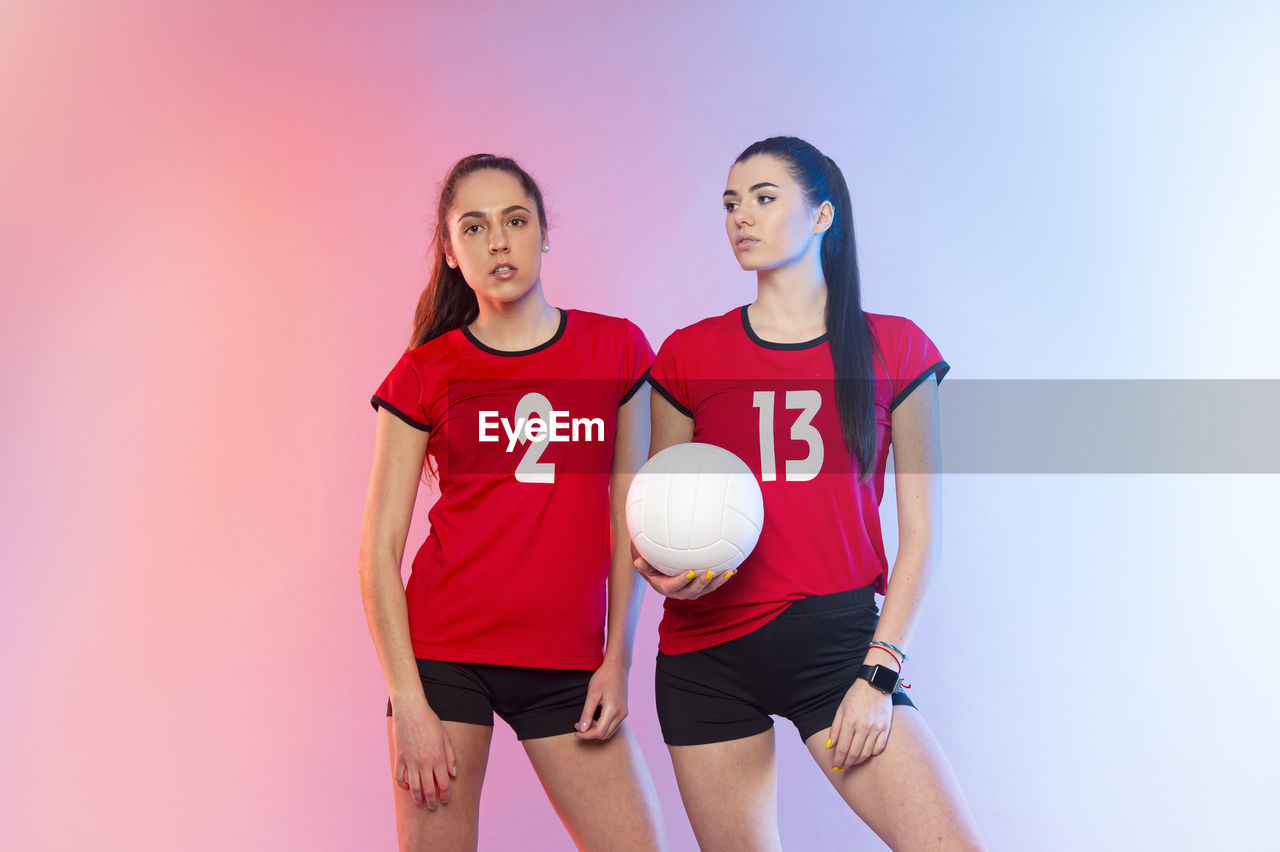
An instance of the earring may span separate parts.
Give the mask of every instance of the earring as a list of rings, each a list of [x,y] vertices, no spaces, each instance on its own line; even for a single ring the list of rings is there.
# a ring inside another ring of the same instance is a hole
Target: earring
[[[549,241],[545,240],[542,249],[544,253],[549,251]]]
[[[456,263],[453,259],[446,257],[446,261],[447,265],[451,268],[456,268]]]

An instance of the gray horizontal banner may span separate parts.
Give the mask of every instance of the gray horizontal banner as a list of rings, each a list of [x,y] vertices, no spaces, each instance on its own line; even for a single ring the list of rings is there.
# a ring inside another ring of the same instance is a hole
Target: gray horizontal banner
[[[943,471],[948,473],[1249,474],[1280,474],[1280,380],[948,380],[939,387],[942,416]]]
[[[972,380],[949,378],[940,384],[942,473],[977,474],[1280,474],[1280,380]],[[621,397],[630,389],[625,382],[573,379],[556,381],[506,380],[455,382],[448,386],[449,446],[432,445],[458,474],[512,474],[534,481],[554,481],[554,474],[609,473],[616,415]],[[762,423],[768,421],[772,460],[780,469],[816,454],[809,439],[839,433],[830,379],[740,379],[691,381],[674,392],[741,421],[741,433],[726,444],[760,474]],[[914,392],[909,383],[879,380],[873,388],[881,421],[890,419],[890,406]],[[841,470],[832,449],[828,446],[822,473]]]

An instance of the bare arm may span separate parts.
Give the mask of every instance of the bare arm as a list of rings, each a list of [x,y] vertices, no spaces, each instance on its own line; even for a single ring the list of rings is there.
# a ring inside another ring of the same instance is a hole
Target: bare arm
[[[928,380],[921,383],[893,412],[891,420],[899,528],[899,547],[874,638],[906,650],[919,618],[928,587],[938,562],[940,550],[940,506],[941,500],[939,408],[937,381]],[[875,646],[868,656],[868,663],[887,663],[892,654]]]
[[[626,522],[626,497],[635,473],[646,459],[645,448],[649,441],[649,425],[650,415],[648,394],[639,391],[620,409],[610,488],[610,511],[612,546],[609,586],[608,627],[605,657],[629,667],[641,603],[640,580],[634,570],[631,544]]]
[[[676,409],[662,394],[655,390],[650,390],[652,432],[649,447],[649,458],[662,450],[679,443],[692,442],[694,427],[693,420]]]
[[[373,465],[366,495],[359,558],[359,578],[366,617],[394,708],[409,707],[418,702],[426,703],[411,647],[406,599],[401,574],[402,560],[429,434],[411,427],[381,408],[378,413]]]
[[[900,544],[874,638],[905,650],[916,624],[939,553],[940,449],[937,381],[924,381],[892,412],[891,421]],[[865,679],[856,679],[838,708],[826,747],[833,750],[833,769],[842,770],[861,763],[883,752],[892,728],[892,698],[877,691]],[[866,652],[866,664],[882,664],[900,668],[896,654],[874,645]]]
[[[406,424],[382,408],[378,413],[373,465],[366,497],[358,566],[360,585],[367,621],[392,702],[396,761],[393,773],[396,783],[413,793],[414,799],[434,810],[437,802],[448,803],[450,778],[458,769],[447,733],[426,700],[412,650],[405,593],[400,570],[429,435]]]
[[[636,630],[643,597],[639,592],[640,578],[634,570],[625,516],[626,496],[635,473],[645,459],[644,451],[648,441],[649,409],[647,393],[637,392],[619,410],[610,483],[611,558],[608,585],[607,637],[603,663],[592,678],[588,688],[588,696],[577,727],[579,739],[609,740],[627,714],[627,682]],[[593,719],[598,706],[600,719]]]

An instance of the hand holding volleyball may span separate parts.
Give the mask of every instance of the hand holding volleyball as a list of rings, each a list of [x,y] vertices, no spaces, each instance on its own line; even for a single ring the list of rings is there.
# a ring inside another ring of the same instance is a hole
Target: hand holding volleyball
[[[654,454],[638,471],[627,494],[626,507],[627,529],[638,552],[651,567],[671,576],[691,572],[720,574],[738,567],[756,546],[763,522],[763,499],[758,481],[747,465],[734,454],[715,445],[700,443],[680,443]]]

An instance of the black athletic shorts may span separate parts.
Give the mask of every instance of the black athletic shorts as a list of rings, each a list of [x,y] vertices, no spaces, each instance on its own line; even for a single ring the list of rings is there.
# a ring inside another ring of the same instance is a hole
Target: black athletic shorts
[[[785,717],[795,724],[802,741],[831,725],[840,702],[858,675],[879,617],[872,586],[859,589],[797,600],[766,625],[745,636],[706,649],[675,655],[658,654],[655,675],[655,698],[663,736],[667,745],[694,745],[727,741],[759,734],[772,727],[771,714]],[[915,705],[900,688],[891,695],[894,705]]]
[[[563,670],[452,662],[416,659],[425,695],[432,710],[441,720],[492,726],[494,711],[512,727],[519,740],[538,738],[573,732],[585,705],[589,682],[594,670]],[[393,716],[390,699],[387,705],[387,716]]]

